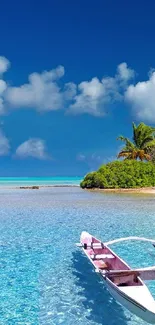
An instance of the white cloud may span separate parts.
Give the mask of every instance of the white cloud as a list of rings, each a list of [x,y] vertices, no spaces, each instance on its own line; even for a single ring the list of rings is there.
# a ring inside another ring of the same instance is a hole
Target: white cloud
[[[126,82],[134,78],[135,74],[135,71],[129,68],[128,67],[126,62],[122,62],[124,63],[119,64],[117,68],[118,78],[119,78],[124,82]]]
[[[139,82],[135,85],[130,85],[127,90],[125,94],[125,97],[128,102],[133,106],[133,110],[135,114],[139,119],[143,119],[148,121],[151,122],[155,122],[155,72],[152,72],[147,81]]]
[[[3,115],[5,111],[4,105],[4,101],[3,98],[0,97],[0,115]]]
[[[109,104],[111,104],[123,98],[123,93],[128,81],[134,76],[134,71],[128,68],[126,63],[123,63],[118,66],[117,70],[117,74],[113,77],[104,77],[101,81],[96,77],[89,81],[85,81],[81,82],[78,86],[78,92],[74,99],[74,103],[71,104],[69,108],[69,112],[75,114],[88,113],[97,116],[104,115]]]
[[[64,96],[63,94],[64,100],[69,101],[73,99],[76,94],[77,88],[76,84],[72,83],[74,82],[68,82],[70,83],[66,83],[64,87]]]
[[[55,69],[49,71],[45,71],[41,73],[34,72],[28,76],[28,83],[16,87],[8,85],[4,80],[0,79],[0,115],[4,114],[7,110],[15,109],[30,108],[42,112],[64,109],[71,114],[80,114],[87,113],[96,116],[105,115],[110,104],[123,99],[124,92],[127,87],[128,83],[134,76],[134,71],[127,66],[127,63],[124,62],[117,66],[117,71],[114,77],[104,77],[100,81],[96,76],[89,81],[83,81],[78,85],[74,84],[73,82],[63,83],[60,79],[65,75],[64,66],[59,66]],[[11,63],[4,57],[0,57],[0,75],[7,71]]]
[[[5,90],[6,92],[7,87],[7,83],[2,79],[1,78],[0,80],[0,115],[4,114],[5,109],[4,100],[4,95],[3,97]],[[1,77],[2,78],[3,73],[5,73],[8,69],[10,67],[10,63],[9,60],[2,56],[0,56],[0,75]]]
[[[10,66],[10,64],[9,60],[2,56],[0,56],[0,74],[2,74],[6,72]]]
[[[3,115],[5,111],[4,99],[3,95],[6,89],[7,89],[7,85],[5,81],[1,79],[0,80],[0,115]]]
[[[0,132],[0,156],[4,156],[8,155],[10,150],[10,146],[9,141],[2,131],[1,129]]]
[[[94,78],[90,81],[85,81],[79,84],[78,88],[79,92],[79,94],[75,96],[75,103],[71,104],[69,109],[70,113],[78,114],[83,113],[88,113],[96,116],[101,114],[101,109],[103,104],[107,103],[109,99],[108,98],[105,93],[105,88],[98,78]]]
[[[7,85],[5,81],[1,79],[0,80],[0,95],[2,95],[7,88]]]
[[[8,88],[5,94],[5,99],[11,107],[19,108],[26,107],[34,108],[39,111],[45,111],[56,110],[64,108],[65,101],[70,100],[75,94],[75,85],[72,83],[66,83],[63,89],[60,88],[58,84],[59,79],[64,75],[64,67],[60,66],[55,69],[50,71],[46,71],[41,74],[37,73],[32,73],[29,77],[29,83],[23,85],[19,87],[8,87]]]
[[[20,158],[26,158],[30,157],[42,160],[47,159],[49,158],[47,153],[46,150],[46,146],[44,140],[40,139],[33,138],[26,141],[19,146],[16,151],[16,156]]]

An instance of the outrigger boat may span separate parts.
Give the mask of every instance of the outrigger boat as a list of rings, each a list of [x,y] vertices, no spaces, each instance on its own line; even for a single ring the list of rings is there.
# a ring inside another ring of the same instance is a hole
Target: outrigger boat
[[[155,240],[153,240],[141,237],[132,237],[122,238],[114,240],[104,243],[94,237],[86,232],[81,232],[80,243],[76,245],[82,248],[83,252],[85,253],[89,260],[93,265],[97,273],[101,276],[104,283],[110,293],[119,303],[125,307],[131,312],[147,322],[155,324],[155,301],[153,297],[147,287],[142,280],[155,280],[155,266],[153,267],[138,269],[132,269],[118,256],[108,247],[111,244],[127,240],[140,240],[150,242],[155,246]]]

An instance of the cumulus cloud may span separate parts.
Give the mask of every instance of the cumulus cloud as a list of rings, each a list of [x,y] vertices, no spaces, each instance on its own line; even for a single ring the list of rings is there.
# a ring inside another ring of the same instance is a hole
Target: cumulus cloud
[[[4,95],[5,91],[7,88],[7,83],[2,79],[3,77],[3,73],[5,73],[8,69],[10,67],[10,63],[9,60],[2,56],[0,56],[0,78],[1,76],[0,83],[0,115],[4,114],[5,109],[4,100]]]
[[[101,81],[96,77],[89,81],[85,81],[81,82],[78,86],[78,92],[74,99],[74,102],[70,105],[69,109],[70,113],[76,114],[87,113],[97,116],[104,115],[109,104],[111,104],[123,98],[123,94],[124,90],[127,86],[128,81],[134,77],[134,71],[129,68],[125,62],[117,66],[117,72],[115,77],[104,77]]]
[[[30,157],[42,160],[47,159],[48,159],[48,155],[46,151],[46,146],[44,140],[40,139],[37,139],[33,138],[26,141],[19,146],[16,151],[16,157],[23,158],[23,159],[26,158]]]
[[[10,66],[10,63],[8,59],[2,56],[0,56],[0,74],[2,74],[6,72]]]
[[[5,112],[5,108],[4,99],[3,95],[6,89],[7,89],[7,85],[5,81],[1,79],[0,80],[0,115],[3,115]]]
[[[87,113],[95,115],[100,115],[101,111],[102,105],[108,103],[109,99],[106,93],[105,88],[98,78],[94,78],[90,81],[85,81],[79,84],[78,88],[79,92],[80,93],[75,96],[75,101],[74,103],[70,105],[70,110],[69,108],[70,113],[78,114],[83,113]]]
[[[135,75],[135,71],[129,68],[128,67],[126,62],[122,62],[124,63],[119,64],[117,68],[118,78],[120,78],[123,82],[127,82],[132,79],[133,79]]]
[[[8,88],[5,94],[5,99],[11,107],[20,108],[25,107],[25,108],[29,107],[37,109],[39,111],[45,111],[56,110],[64,108],[65,101],[69,100],[74,96],[75,92],[75,85],[72,83],[67,83],[63,89],[60,88],[58,84],[59,79],[64,75],[64,66],[60,66],[50,71],[46,71],[41,74],[37,73],[32,73],[29,77],[29,83],[23,85],[19,87],[8,87]]]
[[[155,122],[155,72],[153,71],[150,75],[148,80],[147,81],[139,82],[135,85],[130,85],[127,90],[125,94],[125,97],[128,102],[133,106],[133,110],[135,114],[139,119],[143,119],[148,121],[151,122]]]
[[[10,145],[9,141],[5,135],[4,134],[2,130],[0,130],[0,156],[5,156],[9,154],[10,150]]]
[[[104,77],[100,80],[99,78],[95,77],[90,80],[83,81],[78,85],[72,82],[64,83],[61,80],[65,73],[64,66],[59,66],[51,71],[45,71],[41,73],[35,72],[28,76],[28,82],[17,87],[8,85],[2,78],[3,73],[6,72],[10,65],[10,62],[4,57],[0,57],[0,114],[2,114],[9,110],[14,109],[31,108],[42,112],[64,109],[71,114],[81,114],[85,113],[97,116],[104,115],[109,107],[110,104],[123,99],[125,89],[127,88],[129,82],[134,76],[134,71],[128,67],[126,61],[118,65],[116,73],[114,77]]]
[[[0,80],[0,95],[2,95],[7,88],[7,85],[5,81],[1,79]]]

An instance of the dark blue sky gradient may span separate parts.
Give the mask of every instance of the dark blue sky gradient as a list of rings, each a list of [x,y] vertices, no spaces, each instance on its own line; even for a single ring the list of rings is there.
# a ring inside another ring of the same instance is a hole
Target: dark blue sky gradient
[[[155,2],[151,0],[147,1],[105,0],[83,0],[73,1],[69,0],[15,1],[2,1],[0,13],[1,26],[0,31],[0,54],[8,58],[11,63],[11,67],[5,75],[5,79],[11,84],[18,86],[26,82],[29,74],[35,71],[39,72],[52,69],[61,64],[65,67],[65,75],[62,82],[72,81],[77,84],[85,80],[89,80],[93,77],[101,78],[105,75],[115,76],[117,65],[124,61],[137,72],[136,81],[146,79],[149,69],[155,66]],[[13,110],[2,118],[4,132],[11,142],[11,156],[1,158],[0,176],[15,176],[82,175],[109,159],[117,154],[120,144],[115,139],[120,133],[131,137],[131,124],[133,120],[138,123],[129,106],[122,102],[110,108],[106,117],[95,117],[87,114],[75,115],[66,115],[63,110],[43,113],[36,112],[33,108]],[[54,160],[46,161],[41,161],[29,158],[20,160],[14,157],[14,153],[19,145],[30,138],[40,138],[46,141],[48,151]],[[77,156],[82,153],[86,155],[89,161],[77,161]],[[94,153],[96,158],[91,159]]]

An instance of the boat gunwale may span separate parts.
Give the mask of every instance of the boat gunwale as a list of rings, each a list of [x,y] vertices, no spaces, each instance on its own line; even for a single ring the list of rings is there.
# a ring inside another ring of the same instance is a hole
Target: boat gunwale
[[[105,243],[93,236],[92,237],[100,243],[104,245],[105,248],[109,250],[112,254],[113,255],[121,261],[128,269],[128,270],[132,270],[130,266],[120,257],[110,248],[109,249],[108,245],[104,244]],[[90,256],[82,246],[83,253],[84,252],[86,254],[92,264],[94,265],[95,269],[99,269],[100,268],[96,267],[95,263],[93,261]],[[142,279],[138,276],[138,278],[141,283],[141,285],[144,285],[145,287],[145,284]],[[103,272],[98,272],[102,274],[103,277],[105,275],[101,273]],[[110,279],[109,280],[113,283]],[[118,287],[117,284],[116,287]]]
[[[106,283],[107,287],[109,285],[111,286],[113,290],[117,291],[117,293],[125,299],[137,306],[137,307],[142,309],[143,311],[147,311],[151,312],[151,311],[139,303],[134,299],[132,298],[121,290],[119,286],[118,286],[113,282],[112,282],[110,278],[105,275],[107,274],[103,274],[100,270],[98,273],[99,273],[99,274]],[[92,236],[94,239],[103,244],[105,248],[106,248],[117,258],[124,264],[128,267],[129,270],[131,270],[130,266],[121,258],[115,253],[114,253],[112,249],[110,248],[101,241],[100,240],[93,236]],[[87,254],[87,250],[82,247],[82,249],[85,254],[88,258],[89,260],[96,270],[99,270],[99,269],[95,264],[88,253]],[[148,290],[147,287],[143,281],[139,276],[138,278],[141,283],[141,287],[142,286]],[[135,287],[131,285],[127,287]]]

